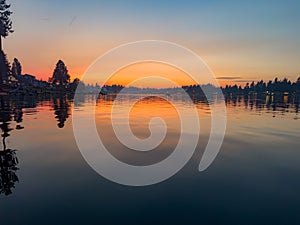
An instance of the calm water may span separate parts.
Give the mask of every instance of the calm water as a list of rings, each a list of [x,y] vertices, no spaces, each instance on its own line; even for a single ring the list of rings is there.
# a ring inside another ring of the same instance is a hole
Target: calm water
[[[162,183],[146,187],[127,187],[110,182],[93,171],[83,159],[74,139],[72,128],[72,114],[73,101],[66,96],[50,96],[41,98],[25,97],[17,99],[1,97],[1,105],[0,117],[2,137],[1,170],[0,225],[25,224],[199,224],[300,224],[300,127],[299,102],[287,97],[277,99],[237,98],[227,99],[228,121],[225,139],[219,155],[206,172],[198,172],[198,166],[209,135],[210,123],[210,113],[208,105],[204,102],[195,100],[195,105],[200,116],[201,134],[197,149],[191,161],[177,175]],[[96,118],[98,131],[106,146],[117,159],[136,165],[149,165],[168,157],[176,145],[179,137],[180,127],[176,110],[166,101],[157,96],[146,98],[138,103],[132,110],[130,116],[131,129],[137,137],[144,138],[149,136],[148,123],[152,116],[162,116],[168,126],[168,133],[163,143],[154,151],[146,153],[138,153],[124,147],[115,137],[110,122],[110,112],[113,101],[112,95],[97,100]],[[82,96],[82,104],[74,109],[79,111],[84,107],[89,107],[96,100],[91,96]],[[180,96],[172,96],[181,108],[186,109],[194,106]],[[124,106],[134,100],[134,96],[122,96]]]

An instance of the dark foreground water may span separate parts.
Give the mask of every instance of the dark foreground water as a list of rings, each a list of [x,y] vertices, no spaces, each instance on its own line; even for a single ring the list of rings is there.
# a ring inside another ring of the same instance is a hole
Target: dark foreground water
[[[300,127],[299,102],[286,96],[277,101],[273,99],[237,98],[227,100],[228,122],[225,139],[219,155],[210,167],[204,172],[198,172],[198,166],[208,137],[210,126],[210,114],[208,105],[200,101],[194,101],[200,117],[202,131],[197,149],[191,161],[178,173],[167,181],[149,187],[127,187],[110,182],[93,171],[83,158],[76,144],[73,134],[71,117],[73,102],[66,96],[52,96],[36,98],[28,96],[20,98],[1,97],[0,125],[3,142],[1,146],[0,160],[1,164],[0,225],[26,224],[30,225],[57,224],[212,224],[220,225],[227,224],[300,224]],[[97,100],[96,121],[100,135],[112,154],[121,160],[134,164],[150,164],[168,157],[176,145],[180,130],[176,110],[169,104],[158,96],[145,99],[137,104],[131,114],[131,127],[136,136],[143,138],[149,136],[148,123],[151,116],[160,116],[165,119],[169,130],[167,138],[157,150],[157,154],[151,152],[148,156],[135,154],[118,143],[110,126],[110,110],[114,99],[108,96]],[[172,96],[181,108],[195,107],[179,96]],[[96,100],[89,96],[83,96],[81,106],[75,108],[88,107]],[[124,96],[123,105],[130,104],[131,96]]]

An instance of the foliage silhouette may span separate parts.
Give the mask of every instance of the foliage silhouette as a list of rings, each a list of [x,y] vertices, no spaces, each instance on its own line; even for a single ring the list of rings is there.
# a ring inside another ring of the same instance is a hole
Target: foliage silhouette
[[[50,80],[54,85],[62,85],[64,86],[70,83],[70,75],[68,74],[68,70],[65,64],[62,60],[59,60],[56,65],[56,68],[54,69],[53,76]]]
[[[260,94],[264,93],[265,94],[272,94],[276,93],[287,94],[299,94],[300,92],[300,77],[296,80],[298,81],[293,82],[285,78],[282,80],[277,79],[279,78],[275,78],[274,81],[271,80],[267,82],[267,83],[262,80],[255,83],[254,80],[251,84],[247,83],[244,87],[235,85],[231,86],[232,85],[226,85],[226,86],[223,90],[224,94],[254,94],[252,93]]]
[[[0,53],[0,84],[4,84],[8,83],[11,72],[10,74],[10,64],[5,53],[1,50]]]
[[[17,58],[14,58],[14,60],[12,64],[11,73],[11,74],[15,79],[20,80],[22,72],[22,68],[21,64]]]
[[[12,22],[10,18],[10,17],[12,13],[10,10],[10,5],[6,3],[6,0],[0,0],[0,49],[2,52],[2,37],[6,38],[9,34],[10,33],[14,32],[12,28]]]

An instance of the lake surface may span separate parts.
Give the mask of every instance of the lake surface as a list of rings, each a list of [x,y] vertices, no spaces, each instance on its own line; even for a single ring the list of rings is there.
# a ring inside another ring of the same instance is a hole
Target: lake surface
[[[1,105],[0,117],[2,137],[1,168],[0,225],[29,224],[207,224],[300,224],[300,128],[299,101],[286,96],[278,98],[237,97],[226,99],[227,113],[227,128],[224,141],[219,154],[211,166],[203,172],[198,172],[198,166],[209,136],[210,126],[210,108],[206,102],[194,99],[194,105],[181,96],[173,95],[166,98],[172,98],[183,111],[195,106],[200,117],[201,133],[198,146],[193,157],[181,171],[166,181],[152,186],[140,187],[123,186],[109,181],[96,173],[83,158],[76,144],[72,127],[72,115],[73,99],[67,96],[48,96],[36,98],[30,96],[19,98],[0,97]],[[97,99],[93,96],[84,95],[81,104],[73,109],[79,111],[97,102],[95,118],[99,135],[113,156],[125,162],[135,165],[150,165],[168,157],[176,146],[180,135],[180,125],[176,109],[159,95],[145,98],[137,103],[130,113],[130,125],[134,134],[141,139],[146,138],[150,135],[148,124],[152,117],[159,116],[164,119],[168,127],[166,138],[154,151],[143,153],[133,151],[123,146],[114,135],[109,114],[114,101],[114,96],[107,96]],[[122,105],[127,106],[136,96],[124,95]],[[123,119],[118,117],[120,124]],[[212,104],[220,104],[216,101]]]

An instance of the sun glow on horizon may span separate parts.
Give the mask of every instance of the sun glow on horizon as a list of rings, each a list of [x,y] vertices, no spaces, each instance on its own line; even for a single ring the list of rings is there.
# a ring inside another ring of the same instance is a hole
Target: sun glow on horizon
[[[183,71],[173,66],[167,64],[156,62],[140,62],[124,67],[117,71],[105,82],[105,76],[98,75],[95,71],[92,79],[84,81],[84,83],[97,83],[101,85],[111,85],[116,84],[120,85],[127,86],[134,82],[134,86],[142,88],[170,88],[174,87],[174,82],[177,86],[192,85],[197,83],[187,74]],[[161,80],[157,77],[162,78]],[[141,79],[146,78],[148,79]]]

